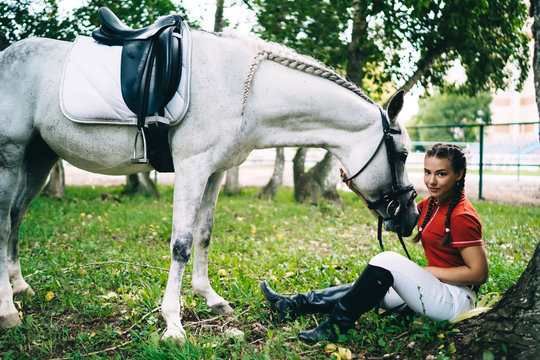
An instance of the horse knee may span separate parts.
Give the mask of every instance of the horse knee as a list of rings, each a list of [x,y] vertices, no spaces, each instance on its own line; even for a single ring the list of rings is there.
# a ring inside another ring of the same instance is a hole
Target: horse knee
[[[182,263],[187,263],[190,258],[193,240],[193,235],[185,235],[174,239],[171,245],[171,256],[172,260]]]
[[[208,230],[201,232],[200,244],[201,248],[206,249],[209,247],[211,239],[212,233],[212,231]]]

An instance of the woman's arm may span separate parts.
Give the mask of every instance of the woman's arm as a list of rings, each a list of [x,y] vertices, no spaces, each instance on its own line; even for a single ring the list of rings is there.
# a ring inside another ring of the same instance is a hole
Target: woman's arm
[[[480,285],[485,283],[488,277],[488,262],[486,252],[483,246],[471,246],[469,247],[458,248],[465,263],[464,266],[446,268],[440,267],[426,267],[425,269],[440,280],[444,282],[459,285]]]

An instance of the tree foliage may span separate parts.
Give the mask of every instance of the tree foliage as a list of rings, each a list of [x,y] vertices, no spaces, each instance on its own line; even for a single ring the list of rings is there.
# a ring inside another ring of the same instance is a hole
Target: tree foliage
[[[159,17],[175,13],[179,13],[183,15],[186,20],[188,20],[187,12],[181,4],[177,5],[170,0],[128,0],[124,1],[110,0],[88,0],[84,5],[74,11],[75,16],[78,20],[80,29],[87,32],[99,25],[98,9],[103,6],[107,7],[111,10],[127,25],[134,28],[139,28],[147,26],[155,22]]]
[[[14,42],[28,37],[35,36],[45,37],[63,40],[70,40],[74,38],[77,30],[76,22],[72,18],[65,16],[61,16],[57,0],[43,0],[39,1],[23,0],[0,0],[0,51]]]
[[[97,11],[102,5],[110,8],[126,25],[136,28],[144,27],[154,22],[158,17],[174,13],[180,13],[189,21],[187,13],[182,5],[176,5],[170,0],[128,0],[124,1],[108,0],[87,0],[82,6],[67,13],[61,13],[59,5],[63,0],[0,0],[0,50],[12,43],[22,39],[34,36],[44,37],[62,40],[72,40],[78,35],[89,35],[92,30],[100,24]],[[197,26],[197,24],[191,22],[190,25]]]
[[[485,91],[474,96],[470,96],[451,92],[438,92],[432,96],[420,99],[419,104],[419,112],[412,120],[412,125],[446,125],[461,124],[482,123],[487,124],[491,123],[491,115],[489,105],[493,97]],[[410,129],[409,132],[412,140],[419,141],[428,141],[432,139],[449,142],[458,141],[473,142],[478,140],[479,132],[478,127],[450,127],[448,128]]]
[[[512,80],[513,74],[505,69],[509,63],[515,64],[521,83],[526,79],[529,66],[528,44],[530,40],[524,30],[527,17],[527,5],[520,0],[462,0],[444,1],[406,0],[397,2],[393,0],[330,0],[326,1],[306,0],[245,0],[256,12],[259,25],[255,30],[267,39],[284,43],[304,53],[309,54],[340,70],[347,70],[347,75],[360,86],[365,79],[374,80],[366,91],[373,96],[382,91],[375,86],[387,82],[391,79],[407,91],[416,83],[436,88],[445,84],[445,74],[457,59],[466,70],[467,80],[460,89],[472,94],[492,88],[506,88]]]

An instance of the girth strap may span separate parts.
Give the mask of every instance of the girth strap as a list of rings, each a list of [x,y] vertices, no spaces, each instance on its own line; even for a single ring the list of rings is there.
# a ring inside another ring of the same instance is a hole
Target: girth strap
[[[171,151],[169,143],[169,125],[157,122],[141,128],[145,134],[148,146],[148,158],[151,165],[159,172],[174,172],[174,165],[172,160]]]

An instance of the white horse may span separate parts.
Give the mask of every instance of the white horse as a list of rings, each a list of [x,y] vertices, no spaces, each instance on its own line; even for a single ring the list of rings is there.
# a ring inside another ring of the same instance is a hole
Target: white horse
[[[164,338],[183,338],[185,333],[181,323],[180,289],[185,266],[193,251],[194,259],[192,285],[195,293],[205,297],[208,305],[217,313],[233,312],[228,302],[213,290],[208,279],[208,249],[213,228],[215,206],[224,171],[242,163],[253,149],[280,147],[322,147],[333,153],[351,175],[370,162],[351,183],[369,203],[392,191],[392,172],[397,186],[402,187],[409,183],[404,166],[408,140],[405,129],[395,120],[404,102],[401,93],[389,102],[388,114],[355,87],[321,64],[276,44],[193,30],[191,97],[190,108],[181,124],[171,129],[170,142],[175,171],[175,182],[170,271],[161,310],[167,326]],[[59,91],[63,65],[72,43],[46,39],[28,39],[14,44],[0,54],[0,324],[4,329],[18,325],[20,321],[12,296],[35,293],[22,277],[18,251],[19,229],[30,201],[40,192],[51,168],[59,157],[84,170],[103,174],[120,175],[152,170],[149,165],[133,165],[130,161],[136,129],[130,126],[78,124],[67,119],[60,110]],[[412,190],[408,188],[388,200],[388,195],[376,205],[374,211],[388,219],[389,202],[411,205],[390,210],[396,215],[385,223],[388,230],[399,229],[405,237],[411,234],[418,215],[414,202],[409,201]],[[383,134],[382,117],[388,116],[391,128],[401,130],[401,134],[394,134],[394,159],[389,160],[380,140]]]

